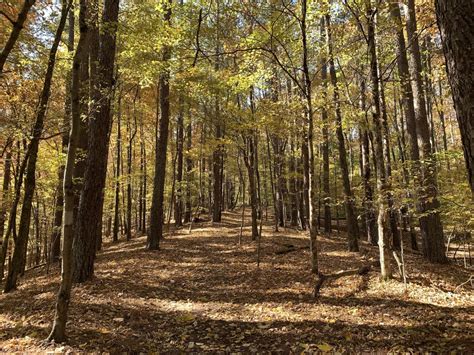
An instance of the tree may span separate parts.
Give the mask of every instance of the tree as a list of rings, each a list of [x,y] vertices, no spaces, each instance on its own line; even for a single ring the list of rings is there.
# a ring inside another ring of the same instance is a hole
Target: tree
[[[155,163],[155,172],[151,213],[151,219],[150,228],[147,241],[147,250],[158,250],[160,241],[163,237],[164,209],[164,193],[166,166],[166,161],[168,141],[168,136],[170,116],[170,73],[169,68],[165,68],[160,75],[158,85],[159,111],[159,136],[156,142]],[[168,3],[164,3],[164,20],[169,26],[171,17],[171,10],[172,0],[168,0]],[[171,48],[166,44],[162,50],[162,60],[166,65],[171,56]]]
[[[349,177],[349,172],[347,162],[345,142],[343,133],[342,122],[342,116],[340,104],[339,92],[336,73],[332,39],[330,14],[325,15],[326,36],[328,52],[330,77],[333,88],[333,99],[335,107],[336,125],[336,134],[338,142],[339,162],[340,162],[344,191],[344,200],[346,215],[346,221],[348,244],[349,251],[358,251],[358,237],[359,231],[356,217],[354,209],[354,198],[351,187]]]
[[[183,208],[182,184],[183,178],[183,161],[184,139],[184,116],[183,99],[180,97],[178,105],[179,105],[177,119],[177,125],[176,140],[177,148],[176,180],[177,186],[175,206],[175,223],[176,227],[182,226]]]
[[[55,262],[59,261],[61,250],[61,240],[62,220],[64,199],[63,192],[63,180],[65,164],[61,163],[58,172],[58,182],[56,191],[55,212],[54,225],[51,237],[51,261]],[[62,151],[67,154],[69,134],[66,129],[69,128],[69,120],[71,113],[70,79],[71,73],[67,79],[67,93],[65,101],[64,130],[61,143]],[[71,9],[69,13],[68,22],[68,41],[67,45],[69,54],[70,53],[74,52],[75,15],[73,10]]]
[[[32,203],[36,185],[35,172],[36,174],[36,165],[40,140],[43,130],[47,107],[51,91],[51,85],[54,69],[56,62],[56,55],[66,22],[71,2],[64,1],[62,5],[61,16],[59,22],[49,54],[47,68],[40,98],[38,105],[35,123],[33,129],[31,140],[28,149],[29,155],[26,169],[25,184],[25,188],[18,235],[15,242],[15,247],[4,289],[4,292],[8,292],[16,288],[18,276],[22,273],[25,265],[26,255],[26,250],[29,237],[29,232]]]
[[[415,102],[416,132],[421,145],[421,149],[423,161],[421,173],[422,173],[421,182],[422,188],[419,194],[419,217],[420,227],[423,244],[423,253],[426,258],[432,262],[446,262],[444,242],[443,229],[439,213],[438,191],[434,152],[431,143],[429,126],[424,95],[424,89],[421,75],[422,71],[421,55],[418,37],[415,5],[414,0],[408,0],[407,33],[410,39],[410,55],[412,63],[411,72],[413,79],[415,91]]]
[[[83,0],[80,3],[79,27],[80,31],[80,35],[73,61],[71,80],[71,127],[68,142],[67,160],[64,168],[63,189],[64,203],[63,208],[62,229],[63,241],[61,282],[57,298],[55,316],[53,326],[50,334],[48,340],[53,340],[57,342],[63,342],[66,337],[66,327],[68,311],[71,294],[73,272],[72,268],[73,264],[72,258],[73,254],[72,248],[74,235],[74,219],[75,195],[73,178],[76,161],[76,153],[78,146],[80,136],[81,114],[81,88],[85,83],[81,81],[81,71],[88,58],[88,29],[87,2]]]
[[[371,0],[365,0],[367,24],[367,40],[370,63],[370,75],[372,87],[373,104],[372,113],[372,121],[374,133],[375,149],[375,155],[377,175],[377,187],[379,192],[378,203],[378,215],[377,219],[378,237],[379,253],[381,273],[381,277],[385,280],[391,277],[391,269],[389,255],[389,236],[390,230],[388,227],[388,202],[390,190],[390,186],[387,180],[383,152],[383,145],[382,122],[379,83],[378,63],[376,49],[375,24],[375,18],[376,12],[372,5]]]
[[[23,27],[28,15],[29,11],[36,1],[37,0],[24,0],[22,7],[19,13],[16,21],[12,19],[7,14],[2,11],[0,14],[5,16],[8,20],[13,26],[13,28],[7,41],[0,55],[0,75],[2,74],[5,63],[17,40]]]
[[[324,230],[326,233],[330,233],[332,229],[332,220],[330,202],[330,184],[329,177],[330,179],[329,156],[329,141],[328,114],[326,105],[328,85],[327,80],[327,59],[323,52],[321,59],[321,77],[322,85],[323,105],[321,117],[323,126],[322,129],[323,140],[322,147],[323,163],[322,184],[324,211]],[[325,23],[326,19],[323,15],[320,22],[322,42],[327,42],[326,38],[326,28]]]
[[[74,252],[73,257],[73,281],[78,282],[84,282],[92,277],[94,270],[94,263],[98,241],[100,240],[104,196],[103,191],[105,184],[111,123],[111,94],[115,84],[114,75],[116,44],[116,35],[118,16],[119,0],[105,0],[102,17],[102,27],[108,29],[100,34],[100,49],[98,57],[98,71],[97,76],[98,82],[94,84],[101,95],[99,100],[95,102],[96,107],[88,128],[88,150],[84,180],[77,216],[77,222],[73,247]]]
[[[472,94],[474,90],[474,35],[472,29],[474,25],[474,20],[472,15],[474,12],[474,5],[472,1],[468,0],[436,0],[435,2],[438,25],[440,31],[446,63],[446,68],[452,93],[457,118],[460,130],[469,184],[474,198],[474,115]]]

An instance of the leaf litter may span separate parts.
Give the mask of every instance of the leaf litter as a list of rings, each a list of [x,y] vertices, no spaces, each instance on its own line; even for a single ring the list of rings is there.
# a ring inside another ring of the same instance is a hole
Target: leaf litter
[[[132,241],[106,245],[97,258],[95,279],[74,287],[68,325],[68,343],[52,344],[44,341],[50,329],[60,274],[58,266],[53,267],[48,274],[41,267],[27,272],[17,292],[0,295],[0,351],[59,352],[103,351],[108,352],[220,352],[243,353],[278,352],[291,353],[336,352],[412,352],[425,351],[448,352],[470,352],[474,347],[474,296],[469,284],[457,286],[470,277],[469,271],[455,265],[429,265],[417,254],[407,252],[406,260],[409,282],[406,288],[398,276],[386,283],[379,281],[376,269],[364,276],[354,275],[329,282],[323,286],[317,300],[312,295],[314,279],[308,268],[309,253],[307,233],[287,228],[274,233],[270,221],[263,227],[262,248],[262,261],[258,270],[256,264],[256,243],[249,241],[250,228],[244,228],[243,245],[238,245],[239,213],[226,213],[222,223],[201,222],[190,234],[187,229],[173,230],[165,237],[160,252],[145,251],[145,237],[135,237]],[[376,259],[377,249],[361,242],[361,253],[347,252],[344,236],[336,234],[319,237],[320,267],[324,273],[363,266],[367,261]],[[293,245],[295,250],[281,255],[276,253],[282,244]]]

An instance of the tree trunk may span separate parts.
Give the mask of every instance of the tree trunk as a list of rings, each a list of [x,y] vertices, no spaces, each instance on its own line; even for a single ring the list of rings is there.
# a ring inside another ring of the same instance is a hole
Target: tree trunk
[[[348,241],[348,251],[359,251],[358,240],[358,234],[359,234],[356,216],[354,209],[354,198],[351,187],[349,177],[349,172],[347,163],[346,150],[342,126],[342,115],[340,105],[338,86],[334,59],[333,50],[330,15],[326,14],[326,32],[329,62],[329,69],[331,81],[333,88],[333,98],[335,106],[336,124],[336,134],[338,141],[339,160],[340,164],[344,190],[344,200],[346,216],[346,229]]]
[[[0,208],[0,240],[2,240],[2,248],[4,242],[3,240],[5,223],[7,207],[7,203],[9,200],[9,192],[11,177],[11,166],[12,152],[10,147],[6,154],[4,162],[4,169],[2,191],[2,198]],[[1,274],[0,277],[1,280]]]
[[[223,147],[219,144],[216,149],[213,153],[212,164],[212,175],[213,179],[212,184],[213,189],[212,192],[213,201],[212,206],[212,222],[221,222],[222,204],[222,166],[223,162],[222,157],[223,153],[222,152]],[[222,127],[220,122],[217,122],[215,127],[216,131],[215,136],[216,140],[222,139]],[[219,112],[217,101],[216,103],[217,111],[215,112]],[[217,113],[216,116],[219,117]]]
[[[274,169],[272,169],[271,159],[270,138],[268,131],[266,132],[267,148],[267,154],[269,163],[270,177],[270,181],[272,192],[272,198],[274,213],[274,228],[275,232],[278,232],[279,228],[279,212],[278,208],[277,195],[274,176]]]
[[[63,196],[63,182],[65,163],[61,163],[58,169],[58,182],[56,190],[55,210],[53,232],[51,236],[51,261],[54,262],[59,261],[61,250],[61,234],[62,226],[63,204],[64,203]],[[63,126],[64,132],[62,135],[62,144],[61,148],[63,153],[67,154],[69,134],[68,130],[70,125],[69,121],[71,116],[71,97],[70,93],[71,91],[72,71],[68,74],[66,87],[67,91],[65,103],[65,115],[63,121]],[[69,10],[68,27],[68,52],[72,53],[74,50],[75,15],[73,10]]]
[[[438,90],[439,100],[436,106],[437,106],[438,110],[438,115],[440,120],[442,133],[443,148],[446,153],[448,150],[447,136],[446,129],[446,124],[444,108],[443,88],[442,87],[441,79],[438,79]],[[449,159],[448,161],[448,171],[449,169]]]
[[[183,98],[180,96],[178,106],[179,104],[179,111],[177,117],[177,128],[176,145],[177,153],[176,176],[176,181],[177,189],[176,187],[175,209],[174,214],[176,227],[182,227],[183,211],[182,181],[183,179],[183,160],[184,138],[184,115]]]
[[[383,78],[379,76],[380,97],[381,105],[381,111],[382,123],[384,146],[384,155],[386,174],[386,178],[390,181],[392,178],[392,163],[390,153],[390,136],[388,122],[388,115],[386,102],[385,95],[385,91],[384,82]],[[390,224],[391,234],[391,246],[395,249],[400,250],[400,241],[397,224],[397,220],[398,220],[396,212],[394,208],[394,203],[393,194],[390,190],[388,202]],[[381,72],[379,66],[379,73]]]
[[[52,330],[47,340],[58,342],[63,342],[66,337],[66,325],[72,285],[72,248],[74,233],[74,220],[75,196],[73,176],[76,160],[76,154],[80,132],[81,118],[81,87],[80,72],[82,67],[87,60],[87,39],[88,35],[87,12],[87,2],[83,0],[80,3],[80,36],[73,62],[71,90],[71,110],[72,114],[71,127],[68,146],[67,158],[65,168],[63,187],[64,204],[63,209],[63,244],[61,282],[56,303],[56,310]]]
[[[436,262],[443,263],[447,261],[445,254],[443,228],[440,217],[439,210],[440,204],[437,197],[438,190],[436,172],[436,163],[431,144],[430,132],[424,96],[424,89],[421,75],[422,71],[421,55],[419,46],[416,19],[415,6],[414,0],[408,0],[407,33],[410,39],[411,46],[409,51],[412,62],[412,76],[414,80],[415,94],[416,130],[420,142],[423,161],[421,165],[422,183],[418,201],[420,229],[423,245],[423,255],[431,262]]]
[[[249,137],[245,137],[244,140],[246,147],[244,153],[244,161],[247,169],[249,181],[249,191],[251,206],[252,235],[252,240],[256,240],[258,236],[258,206],[257,187],[254,167],[255,163],[255,158],[254,153],[256,148],[254,145],[254,138],[250,135]]]
[[[121,164],[121,102],[121,98],[122,94],[119,91],[117,115],[116,121],[117,119],[116,154],[115,188],[114,199],[114,213],[113,236],[113,242],[118,242],[119,236],[119,227],[120,221],[119,217],[120,213],[120,186]]]
[[[133,102],[133,107],[134,125],[133,132],[131,127],[130,118],[128,118],[128,128],[129,134],[127,152],[127,225],[128,225],[126,237],[128,241],[132,238],[132,179],[132,168],[133,148],[133,144],[135,136],[137,132],[137,121],[136,102],[139,91],[137,90]]]
[[[360,103],[361,112],[364,112],[364,116],[365,120],[362,124],[361,133],[361,139],[362,159],[361,163],[362,169],[362,174],[364,190],[364,207],[365,221],[367,237],[367,241],[373,245],[377,245],[378,239],[378,235],[375,211],[373,201],[373,191],[371,183],[371,167],[370,158],[369,135],[369,124],[366,111],[366,86],[365,81],[363,78],[360,83],[361,98]]]
[[[297,178],[296,173],[297,175],[297,169],[296,165],[297,163],[297,159],[295,155],[295,146],[293,134],[290,139],[290,154],[288,158],[289,174],[290,174],[289,181],[289,192],[290,208],[290,212],[291,226],[298,226],[298,197]]]
[[[103,212],[103,192],[105,184],[111,123],[111,94],[115,85],[114,76],[115,51],[116,47],[116,26],[110,26],[118,22],[118,14],[119,0],[105,0],[102,18],[102,25],[111,29],[100,34],[100,46],[97,79],[95,85],[99,93],[100,100],[94,102],[97,106],[89,123],[88,136],[88,153],[86,161],[86,169],[84,177],[84,183],[77,215],[77,221],[73,246],[74,253],[73,258],[73,281],[78,282],[84,282],[93,276],[96,251],[101,235],[101,224]]]
[[[316,197],[317,183],[316,179],[314,175],[315,171],[313,139],[313,114],[314,114],[312,102],[312,84],[309,69],[308,56],[307,33],[306,18],[307,20],[307,1],[303,0],[301,10],[301,37],[303,53],[302,61],[303,73],[303,93],[305,101],[305,112],[306,120],[304,128],[302,149],[304,176],[304,198],[309,225],[310,233],[310,251],[311,271],[318,274],[317,225],[317,201]]]
[[[389,250],[390,230],[388,226],[388,216],[389,212],[387,203],[389,196],[390,187],[389,183],[386,179],[386,175],[383,152],[383,140],[381,110],[378,71],[375,34],[375,12],[372,7],[371,0],[366,0],[366,6],[368,26],[367,34],[368,44],[368,49],[370,60],[370,73],[372,85],[373,106],[372,115],[373,128],[374,128],[375,157],[377,170],[377,186],[379,191],[378,212],[377,224],[378,228],[378,234],[379,254],[382,280],[391,278],[391,269],[389,255]]]
[[[474,92],[474,35],[472,29],[474,26],[474,3],[470,0],[435,0],[438,26],[440,30],[446,62],[446,67],[461,135],[468,179],[471,189],[473,200],[474,198],[474,101],[472,93]]]
[[[13,28],[7,41],[0,55],[0,76],[3,72],[3,69],[8,56],[12,50],[18,38],[20,33],[23,28],[24,22],[26,21],[28,13],[34,4],[36,0],[25,0],[19,13],[16,21],[12,21]]]
[[[191,188],[192,179],[193,161],[191,157],[192,141],[192,128],[191,117],[189,117],[189,122],[186,129],[186,149],[187,153],[185,163],[186,161],[186,196],[185,209],[184,222],[187,223],[191,222],[192,214]]]
[[[411,175],[414,180],[415,186],[421,185],[420,179],[421,177],[419,172],[420,168],[420,157],[417,134],[416,117],[414,99],[410,78],[409,67],[406,50],[406,45],[399,6],[397,1],[393,1],[390,5],[391,16],[395,23],[397,31],[397,60],[398,72],[401,83],[402,105],[405,118],[408,136],[408,143],[411,163],[410,168]],[[412,247],[416,246],[416,236],[411,233]],[[402,133],[404,133],[403,120],[401,124]],[[408,183],[408,174],[405,173],[407,185]],[[416,198],[418,199],[419,191],[416,191]],[[402,135],[403,142],[405,137]]]
[[[28,149],[29,155],[26,171],[25,182],[25,188],[18,235],[15,243],[15,247],[11,263],[9,269],[4,291],[8,292],[16,288],[18,275],[22,272],[26,255],[26,250],[28,241],[32,202],[36,184],[35,178],[37,157],[40,139],[43,131],[44,121],[51,90],[51,85],[56,59],[56,54],[66,22],[68,13],[71,3],[63,3],[60,20],[57,28],[52,46],[50,50],[45,78],[38,108],[32,136]]]
[[[16,237],[15,224],[16,220],[18,205],[20,200],[21,194],[21,189],[23,181],[24,173],[27,165],[29,154],[28,148],[23,159],[20,164],[20,145],[18,141],[18,163],[17,176],[15,180],[15,190],[14,196],[9,213],[9,217],[5,236],[3,239],[1,251],[0,256],[0,280],[3,280],[5,263],[8,251],[9,245],[9,240],[12,233],[14,240]]]
[[[327,79],[327,59],[323,53],[321,60],[321,71],[322,91],[323,103],[321,120],[322,118],[322,154],[323,158],[322,169],[322,196],[324,207],[324,231],[329,234],[332,230],[332,220],[330,202],[330,195],[329,148],[329,130],[328,113],[326,108],[328,84]],[[323,43],[327,42],[326,38],[325,17],[322,16],[320,26],[321,35]]]
[[[166,173],[166,169],[168,137],[170,113],[170,87],[169,83],[170,79],[170,68],[166,68],[160,75],[159,82],[159,108],[160,106],[159,135],[156,144],[155,171],[153,194],[151,210],[150,225],[150,229],[147,241],[147,250],[158,250],[160,241],[163,237],[164,205],[164,188]],[[164,10],[164,21],[170,23],[172,0],[168,0],[168,2],[163,4]],[[165,45],[162,55],[163,62],[166,64],[169,60],[171,55],[171,48]]]

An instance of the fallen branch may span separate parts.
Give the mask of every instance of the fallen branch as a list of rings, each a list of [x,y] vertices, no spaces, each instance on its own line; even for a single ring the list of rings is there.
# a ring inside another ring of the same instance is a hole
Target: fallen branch
[[[288,244],[284,245],[285,249],[281,249],[276,251],[275,254],[278,255],[283,255],[292,252],[300,250],[309,249],[309,246],[297,247],[291,244]]]
[[[328,274],[318,273],[318,278],[314,290],[314,296],[315,298],[319,296],[320,289],[322,288],[323,284],[326,280],[332,280],[347,276],[356,275],[365,275],[369,273],[372,269],[372,267],[379,266],[379,262],[375,261],[368,265],[365,265],[356,269],[342,270],[334,273]]]
[[[454,290],[455,293],[458,289],[462,288],[462,287],[470,282],[471,282],[471,287],[472,285],[472,280],[474,279],[474,275],[470,275],[469,279],[466,281],[457,286]]]

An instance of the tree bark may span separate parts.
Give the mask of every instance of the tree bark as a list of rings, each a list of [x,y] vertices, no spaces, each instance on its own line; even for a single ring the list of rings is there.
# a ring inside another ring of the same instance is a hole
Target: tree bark
[[[331,81],[333,88],[333,99],[335,107],[336,125],[336,134],[338,142],[339,160],[340,165],[344,191],[344,201],[346,216],[346,229],[348,241],[348,247],[349,251],[359,251],[358,240],[359,231],[356,216],[354,209],[354,199],[349,178],[349,172],[347,163],[346,150],[342,126],[342,118],[337,79],[333,51],[330,14],[326,14],[326,35],[329,63],[329,70]]]
[[[258,237],[258,203],[257,188],[255,172],[255,154],[256,147],[254,143],[254,138],[252,134],[249,134],[249,136],[243,138],[246,146],[244,153],[244,161],[247,169],[249,181],[249,191],[251,206],[252,237],[252,240],[256,240]]]
[[[321,60],[321,74],[322,88],[323,104],[321,116],[322,122],[322,154],[323,158],[322,171],[322,196],[324,207],[324,231],[329,234],[332,230],[332,220],[330,202],[330,192],[329,149],[329,132],[328,113],[326,108],[328,84],[327,79],[327,59],[323,52]],[[321,35],[323,43],[327,43],[326,34],[325,17],[322,16],[320,26]]]
[[[306,120],[305,129],[303,137],[304,141],[303,147],[305,186],[305,202],[307,202],[308,217],[310,234],[311,272],[318,273],[317,225],[317,201],[316,197],[317,185],[317,181],[315,177],[315,164],[313,138],[313,117],[314,113],[312,99],[312,87],[311,76],[309,70],[308,48],[307,39],[307,0],[303,0],[301,10],[301,37],[303,53],[302,59],[302,63],[304,83],[304,95],[306,107]]]
[[[408,0],[407,33],[410,39],[411,46],[409,51],[412,62],[412,74],[415,90],[415,96],[416,129],[421,148],[423,162],[421,165],[422,182],[418,202],[420,229],[423,245],[423,255],[431,262],[443,263],[447,262],[445,251],[443,229],[439,212],[440,204],[437,197],[438,185],[437,187],[436,165],[436,161],[431,143],[431,139],[425,101],[423,84],[421,75],[422,71],[421,55],[418,38],[415,5],[414,0]]]
[[[160,105],[159,136],[156,143],[155,172],[153,194],[151,210],[151,218],[150,229],[147,241],[147,250],[158,250],[160,241],[163,237],[164,207],[164,188],[166,173],[166,163],[170,114],[170,87],[169,83],[170,79],[170,68],[166,68],[160,75],[158,86],[159,86],[159,107]],[[164,21],[170,24],[172,0],[168,0],[164,5]],[[171,48],[165,45],[162,55],[163,62],[166,64],[169,60],[171,55]]]
[[[5,263],[8,251],[9,245],[9,239],[12,234],[15,240],[16,235],[15,225],[17,214],[18,205],[21,197],[21,189],[23,181],[24,174],[28,161],[29,153],[29,149],[26,150],[25,155],[20,164],[20,145],[18,141],[18,163],[17,176],[15,182],[15,192],[14,196],[9,213],[9,217],[5,236],[3,239],[1,251],[0,256],[0,280],[3,280]]]
[[[2,240],[2,246],[5,240],[3,240],[7,206],[7,202],[9,201],[9,192],[11,177],[11,166],[12,152],[10,148],[6,154],[4,162],[4,172],[3,177],[2,194],[2,198],[0,208],[0,240]],[[1,280],[1,275],[0,278]]]
[[[474,201],[474,99],[473,95],[474,91],[474,34],[472,30],[474,27],[474,3],[470,0],[435,0],[438,26],[440,30],[444,53],[446,61],[446,67],[461,135],[469,185],[471,186],[472,198]]]
[[[190,223],[192,216],[192,212],[191,189],[192,179],[193,161],[191,157],[192,141],[192,128],[191,117],[189,117],[189,122],[186,129],[186,152],[187,152],[185,161],[186,163],[186,197],[185,208],[184,223]]]
[[[120,213],[120,186],[121,164],[121,108],[121,97],[122,95],[120,90],[118,100],[117,119],[117,125],[116,148],[115,180],[114,205],[114,211],[113,236],[113,242],[118,242],[119,236],[120,221],[119,217]]]
[[[371,183],[371,174],[372,176],[370,158],[369,135],[369,124],[366,111],[366,86],[365,81],[363,78],[360,83],[361,98],[360,103],[360,107],[365,119],[360,130],[361,136],[362,161],[361,161],[364,190],[364,205],[365,221],[367,237],[368,242],[373,245],[377,245],[378,241],[378,234],[376,220],[375,210],[373,202],[373,191]]]
[[[56,59],[56,54],[66,22],[68,13],[71,3],[64,2],[62,7],[60,19],[49,54],[48,63],[39,103],[31,140],[29,144],[29,156],[26,169],[25,186],[18,236],[15,242],[15,247],[8,273],[4,290],[4,292],[8,292],[16,288],[18,277],[22,270],[25,263],[26,251],[28,240],[33,196],[35,191],[36,183],[35,179],[36,167],[40,139],[43,131],[45,117],[51,90],[51,85]]]
[[[85,85],[81,80],[81,68],[87,60],[88,21],[87,20],[87,2],[83,0],[80,3],[80,36],[73,62],[71,90],[71,112],[72,114],[70,136],[69,134],[67,158],[64,172],[63,187],[64,204],[63,209],[63,243],[62,262],[61,283],[57,297],[55,314],[53,326],[50,334],[48,340],[53,340],[57,342],[63,342],[66,337],[66,325],[72,285],[72,248],[74,233],[75,190],[73,179],[76,161],[76,155],[80,133],[81,117],[81,85]]]
[[[377,224],[378,228],[378,235],[379,255],[381,271],[381,276],[384,281],[392,276],[389,255],[389,250],[390,230],[388,226],[388,206],[387,202],[389,197],[390,185],[386,178],[386,175],[383,152],[383,140],[381,110],[378,71],[378,65],[376,49],[375,28],[375,12],[372,7],[371,0],[366,0],[367,23],[368,27],[367,31],[368,49],[370,61],[370,74],[372,86],[373,105],[372,116],[372,120],[374,132],[375,153],[377,181],[377,186],[379,191]]]
[[[64,201],[63,196],[63,182],[65,163],[62,162],[58,169],[58,184],[56,190],[55,210],[53,232],[51,236],[51,261],[54,262],[59,261],[61,250],[61,235],[62,225],[63,205]],[[68,129],[70,125],[69,121],[71,114],[71,97],[70,92],[71,92],[72,70],[68,75],[66,87],[67,91],[65,103],[65,113],[63,121],[63,126],[64,132],[62,135],[62,144],[61,148],[63,153],[67,155],[69,135]],[[74,51],[74,45],[75,19],[74,10],[69,10],[68,21],[68,52],[71,53]]]
[[[84,177],[84,183],[77,215],[77,222],[73,244],[74,253],[73,258],[73,281],[78,282],[83,282],[91,278],[94,272],[94,263],[98,242],[101,238],[101,224],[103,212],[103,192],[105,184],[111,123],[111,95],[115,84],[114,75],[115,52],[116,46],[116,25],[118,17],[119,0],[105,0],[102,18],[102,24],[109,31],[103,31],[100,35],[100,47],[98,65],[97,81],[96,86],[100,96],[100,100],[93,102],[96,106],[92,118],[89,122],[88,137],[88,153],[86,161],[86,169]]]
[[[182,227],[183,211],[182,181],[183,179],[183,160],[184,138],[184,115],[183,98],[180,96],[178,106],[179,104],[179,111],[177,117],[177,127],[176,146],[177,152],[176,175],[176,194],[174,214],[176,227]]]
[[[137,121],[136,102],[139,91],[137,90],[133,102],[133,107],[134,127],[132,132],[130,120],[130,116],[128,116],[128,131],[129,133],[127,151],[127,227],[128,225],[126,236],[127,241],[131,240],[132,236],[132,184],[132,178],[133,148],[133,144],[137,130]]]
[[[0,55],[0,75],[2,74],[5,63],[17,40],[23,27],[24,23],[31,8],[34,4],[36,0],[25,0],[19,13],[16,21],[13,22],[13,28],[7,41]]]

